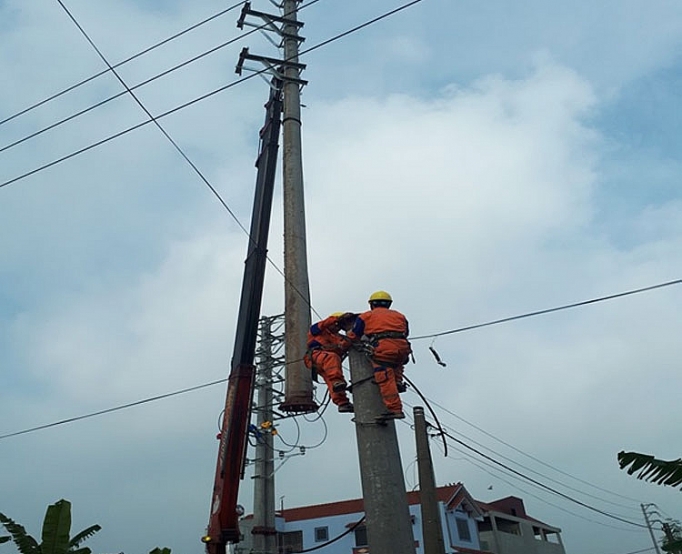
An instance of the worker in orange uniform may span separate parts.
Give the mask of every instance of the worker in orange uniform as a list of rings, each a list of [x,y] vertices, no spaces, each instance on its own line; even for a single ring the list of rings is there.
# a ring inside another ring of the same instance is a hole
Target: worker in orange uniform
[[[371,360],[374,372],[374,380],[378,384],[387,412],[380,416],[384,419],[401,419],[405,417],[403,411],[399,393],[405,391],[403,380],[404,365],[408,362],[411,351],[411,346],[407,338],[409,334],[409,325],[405,316],[400,312],[390,309],[392,298],[390,294],[384,291],[377,291],[372,294],[369,299],[370,310],[357,316],[354,324],[348,336],[352,341],[365,340],[372,346]]]
[[[307,344],[308,350],[303,360],[307,368],[313,369],[322,377],[326,384],[332,401],[338,408],[338,412],[353,412],[354,408],[346,393],[347,385],[342,369],[342,363],[352,342],[347,337],[339,332],[340,330],[349,331],[353,325],[356,315],[351,313],[337,312],[327,318],[312,325],[309,331]]]

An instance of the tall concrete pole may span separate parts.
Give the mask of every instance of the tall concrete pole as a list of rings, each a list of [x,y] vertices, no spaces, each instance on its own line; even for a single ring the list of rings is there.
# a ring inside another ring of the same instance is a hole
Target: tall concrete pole
[[[365,512],[369,551],[373,553],[408,554],[415,554],[415,545],[395,425],[393,420],[377,423],[376,416],[386,410],[378,389],[372,380],[373,374],[372,366],[364,354],[352,349],[349,353],[355,415],[356,432]]]
[[[252,529],[254,554],[277,554],[275,519],[274,445],[274,438],[269,428],[273,420],[273,342],[272,323],[274,318],[262,317],[260,321],[260,348],[258,352],[258,373],[256,381],[257,395],[257,422],[258,428],[263,430],[255,448],[254,499],[253,525]]]
[[[657,542],[654,535],[647,511],[645,510],[649,507],[653,505],[649,504],[641,504],[641,508],[644,515],[644,518],[647,526],[656,551],[656,554],[660,554],[660,550]]]
[[[301,116],[300,93],[300,69],[285,64],[284,69],[283,104],[283,177],[284,231],[285,315],[285,336],[286,375],[285,400],[280,409],[291,412],[310,412],[317,409],[313,396],[313,386],[311,374],[302,361],[306,351],[307,332],[311,324],[305,217],[301,137]],[[298,63],[299,43],[298,26],[293,23],[297,21],[297,8],[300,0],[283,0],[283,17],[290,22],[282,25],[284,61]]]
[[[420,499],[422,523],[422,530],[424,545],[424,554],[445,554],[445,550],[440,513],[436,491],[436,486],[424,411],[424,407],[414,407],[413,409],[419,479]]]

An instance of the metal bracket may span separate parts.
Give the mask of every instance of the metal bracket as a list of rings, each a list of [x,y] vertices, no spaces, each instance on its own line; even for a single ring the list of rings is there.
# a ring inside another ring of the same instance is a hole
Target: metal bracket
[[[299,21],[280,16],[274,15],[251,9],[251,2],[247,1],[243,6],[240,16],[237,22],[237,27],[242,30],[245,25],[252,27],[262,27],[262,25],[257,25],[246,21],[247,16],[252,16],[260,19],[266,24],[261,30],[274,32],[284,39],[292,39],[302,43],[305,39],[297,34],[284,31],[283,28],[287,26],[293,26],[297,31],[303,27],[304,23]],[[277,26],[278,22],[282,27]]]
[[[308,81],[293,77],[289,77],[284,75],[281,69],[296,69],[299,73],[306,68],[305,64],[287,61],[269,57],[250,54],[248,47],[244,47],[240,53],[238,63],[235,70],[237,74],[241,75],[243,70],[259,72],[260,71],[252,68],[245,67],[244,63],[246,60],[260,62],[265,68],[266,72],[283,82],[295,83],[301,86],[305,86]]]

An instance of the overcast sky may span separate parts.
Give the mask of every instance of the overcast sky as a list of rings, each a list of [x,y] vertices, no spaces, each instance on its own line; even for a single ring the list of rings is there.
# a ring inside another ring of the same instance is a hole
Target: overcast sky
[[[364,309],[370,292],[385,288],[409,319],[415,337],[682,279],[681,88],[682,3],[667,0],[586,2],[424,0],[410,8],[304,56],[303,141],[311,296],[317,313]],[[147,125],[16,181],[24,175],[147,120],[143,110],[125,94],[29,140],[22,139],[124,90],[110,73],[17,117],[11,116],[107,68],[56,1],[0,0],[0,436],[223,379],[228,375],[247,239],[244,232],[155,126]],[[413,341],[416,363],[406,369],[452,434],[496,460],[594,509],[541,489],[461,447],[433,448],[438,484],[462,481],[474,498],[487,502],[513,494],[524,499],[529,515],[560,528],[568,554],[623,554],[653,546],[646,530],[599,514],[599,510],[642,525],[641,503],[655,503],[662,517],[682,518],[680,491],[638,481],[618,469],[616,454],[625,448],[671,459],[681,457],[680,285],[472,331]],[[46,506],[64,497],[73,503],[74,532],[98,522],[104,529],[89,543],[95,552],[136,554],[164,545],[178,553],[202,553],[200,538],[207,524],[224,383],[135,407],[0,440],[0,510],[38,536]],[[267,85],[257,76],[162,118],[161,123],[220,194],[241,223],[248,228]],[[240,39],[237,8],[118,69],[130,87],[233,39],[232,43],[135,91],[149,111],[157,116],[231,83],[240,49],[275,57],[275,48],[257,32]],[[329,410],[322,421],[282,422],[279,435],[287,443],[309,447],[305,455],[289,458],[276,472],[278,501],[289,507],[361,497],[354,428],[348,417]],[[116,64],[234,4],[214,1],[67,0],[63,1],[109,61]],[[320,0],[301,11],[305,50],[403,4],[399,1]],[[283,277],[269,265],[262,314],[273,315],[283,311]],[[414,442],[408,421],[398,424],[407,487],[415,487]],[[282,268],[281,189],[278,184],[270,243],[271,260]],[[241,486],[240,503],[252,509],[252,479]],[[408,413],[422,401],[410,391],[404,397]],[[427,348],[432,344],[448,367],[438,366]],[[274,10],[267,0],[255,0],[253,9]]]

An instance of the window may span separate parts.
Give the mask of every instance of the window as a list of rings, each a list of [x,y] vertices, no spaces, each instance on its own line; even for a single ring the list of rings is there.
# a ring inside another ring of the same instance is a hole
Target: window
[[[328,527],[324,526],[326,527],[319,527],[314,529],[315,542],[323,542],[328,541],[329,534],[328,531]]]
[[[367,533],[367,529],[365,525],[357,527],[354,531],[355,541],[356,546],[368,546]]]
[[[519,523],[515,521],[500,517],[496,517],[496,524],[499,532],[522,536],[521,528]]]
[[[457,517],[455,518],[458,534],[461,541],[471,542],[471,535],[469,526],[467,520]]]
[[[281,554],[291,554],[303,550],[303,537],[302,531],[297,531],[278,533],[278,545],[279,547],[278,552]]]

